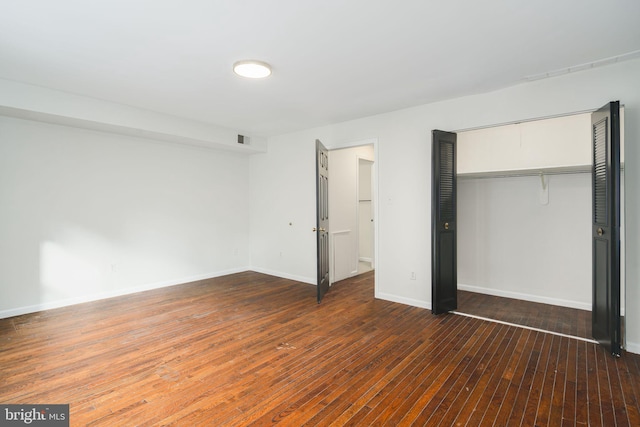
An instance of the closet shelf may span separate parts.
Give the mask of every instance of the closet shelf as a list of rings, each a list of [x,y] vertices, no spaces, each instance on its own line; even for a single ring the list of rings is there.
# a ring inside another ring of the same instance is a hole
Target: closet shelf
[[[541,174],[546,175],[575,174],[584,173],[590,173],[592,170],[592,165],[576,165],[572,166],[547,167],[539,168],[533,168],[509,170],[490,171],[482,172],[474,172],[458,173],[456,178],[463,179],[474,179],[491,178],[514,177],[537,176]]]

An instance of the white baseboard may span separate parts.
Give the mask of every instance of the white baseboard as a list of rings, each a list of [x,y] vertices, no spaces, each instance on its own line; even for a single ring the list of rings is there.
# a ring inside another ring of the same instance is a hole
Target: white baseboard
[[[640,344],[636,343],[627,342],[625,345],[625,350],[630,353],[639,354],[640,354]]]
[[[332,285],[343,280],[345,280],[358,275],[358,271],[357,269],[349,272],[346,276],[335,279],[335,271],[333,277],[331,277],[331,285]],[[313,284],[318,284],[314,282]]]
[[[375,298],[389,301],[403,304],[416,307],[427,309],[431,310],[431,303],[429,302],[404,297],[400,297],[396,295],[378,292],[375,293]]]
[[[527,294],[523,293],[486,288],[477,286],[461,284],[459,282],[458,289],[460,290],[503,297],[523,300],[533,302],[548,304],[591,311],[592,308],[590,303],[586,303],[575,301],[553,298]]]
[[[276,271],[262,268],[253,267],[248,270],[260,273],[287,279],[305,283],[315,285],[317,285],[317,280],[315,277],[311,278],[302,276],[293,275],[286,273]]]
[[[361,262],[365,262],[372,263],[372,258],[368,257],[359,257],[359,261]]]
[[[147,284],[130,288],[119,289],[95,294],[43,303],[0,311],[0,319],[31,313],[59,308],[73,305],[88,302],[111,298],[150,290],[179,285],[196,281],[209,279],[226,275],[248,271],[249,267],[233,269],[228,270],[185,277],[178,279]]]

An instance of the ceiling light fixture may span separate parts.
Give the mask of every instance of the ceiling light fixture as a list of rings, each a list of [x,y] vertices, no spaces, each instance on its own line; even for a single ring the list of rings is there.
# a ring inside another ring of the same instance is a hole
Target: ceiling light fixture
[[[233,66],[233,69],[236,74],[243,77],[257,79],[268,77],[271,73],[271,66],[265,62],[253,60],[244,60],[236,62]]]

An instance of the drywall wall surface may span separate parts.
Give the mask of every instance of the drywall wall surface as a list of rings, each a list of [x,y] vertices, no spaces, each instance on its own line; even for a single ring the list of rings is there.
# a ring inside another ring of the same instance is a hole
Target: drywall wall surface
[[[0,117],[0,285],[0,314],[6,316],[194,280],[247,269],[249,265],[249,160],[247,156],[38,122],[4,117]]]
[[[591,220],[591,175],[587,173],[543,176],[548,195],[541,204],[542,180],[537,176],[472,179],[458,179],[458,288],[491,294],[583,309],[591,310],[592,279]]]
[[[431,241],[430,229],[431,207],[431,130],[436,129],[456,131],[578,112],[598,108],[611,100],[619,99],[625,106],[625,142],[627,286],[626,333],[628,348],[640,354],[640,224],[633,218],[640,218],[640,186],[630,184],[640,182],[640,152],[637,141],[640,137],[640,60],[634,60],[551,78],[519,84],[503,90],[440,102],[336,124],[268,139],[270,154],[253,156],[252,187],[266,188],[280,181],[268,179],[266,164],[276,165],[282,162],[274,157],[282,156],[289,162],[313,162],[314,139],[320,137],[326,145],[335,148],[353,141],[376,138],[377,210],[376,297],[423,307],[431,306]],[[285,211],[293,209],[308,217],[305,221],[313,226],[315,199],[310,193],[314,185],[314,170],[299,170],[297,193],[286,193],[279,189],[274,197],[284,201],[283,206],[272,205],[269,210]],[[292,248],[306,259],[314,260],[315,252],[314,238],[300,236]],[[295,268],[301,275],[313,277],[315,269],[314,261]],[[301,143],[300,156],[294,157],[285,148]],[[269,242],[262,241],[264,249],[278,246],[276,240]]]
[[[253,270],[312,284],[316,284],[316,233],[312,230],[316,225],[315,201],[316,197],[315,168],[315,140],[321,133],[311,132],[316,137],[311,137],[307,134],[291,134],[273,138],[267,153],[254,155],[250,157],[251,194],[250,232],[251,236],[251,264]]]

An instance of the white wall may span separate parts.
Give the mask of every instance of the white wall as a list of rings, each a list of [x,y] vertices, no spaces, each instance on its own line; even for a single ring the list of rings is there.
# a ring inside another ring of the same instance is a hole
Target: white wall
[[[315,202],[316,198],[315,167],[315,139],[320,135],[315,133],[313,137],[294,134],[273,138],[273,144],[266,153],[253,155],[250,160],[251,196],[250,228],[251,238],[251,268],[256,271],[313,284],[317,283],[316,276],[316,234],[312,231],[316,224]]]
[[[538,176],[474,179],[458,179],[458,285],[460,289],[577,308],[591,310],[592,279],[591,274],[592,257],[591,242],[591,175],[586,173],[576,174],[544,176],[548,191],[548,204],[540,203],[539,196],[543,186]]]
[[[376,165],[379,203],[377,221],[376,297],[429,308],[431,301],[430,276],[430,184],[431,129],[460,130],[564,114],[598,108],[611,100],[619,99],[625,106],[625,140],[627,239],[627,322],[626,335],[629,349],[640,354],[640,225],[637,220],[640,216],[640,186],[632,185],[640,181],[640,151],[637,144],[640,133],[640,60],[634,60],[552,78],[525,83],[498,91],[445,101],[272,138],[268,140],[269,154],[252,158],[252,166],[263,171],[285,160],[276,158],[285,154],[287,162],[313,164],[313,145],[315,138],[321,138],[326,145],[336,148],[351,141],[377,137]],[[264,189],[275,188],[274,198],[285,201],[283,205],[271,204],[263,214],[268,217],[275,217],[277,212],[294,210],[304,217],[303,221],[312,228],[314,220],[313,167],[307,165],[296,178],[298,184],[291,194],[277,189],[283,178],[279,172],[274,180],[267,174],[259,174],[259,184],[252,180],[252,184]],[[280,265],[282,272],[294,271],[301,276],[314,277],[315,265],[315,248],[313,236],[304,237],[291,239],[287,251],[297,253],[306,260],[304,265]],[[261,250],[280,249],[275,240],[262,246]],[[302,156],[283,150],[296,144],[303,146],[296,149]],[[276,263],[266,262],[261,266],[268,268]],[[412,271],[416,272],[416,280],[409,279]]]
[[[358,216],[358,185],[359,181],[358,170],[359,159],[374,160],[373,145],[363,146],[329,151],[329,214],[332,281],[339,281],[357,274],[358,270],[359,221]]]
[[[62,305],[245,270],[249,267],[249,158],[242,155],[69,127],[0,116],[0,274],[0,318]]]

